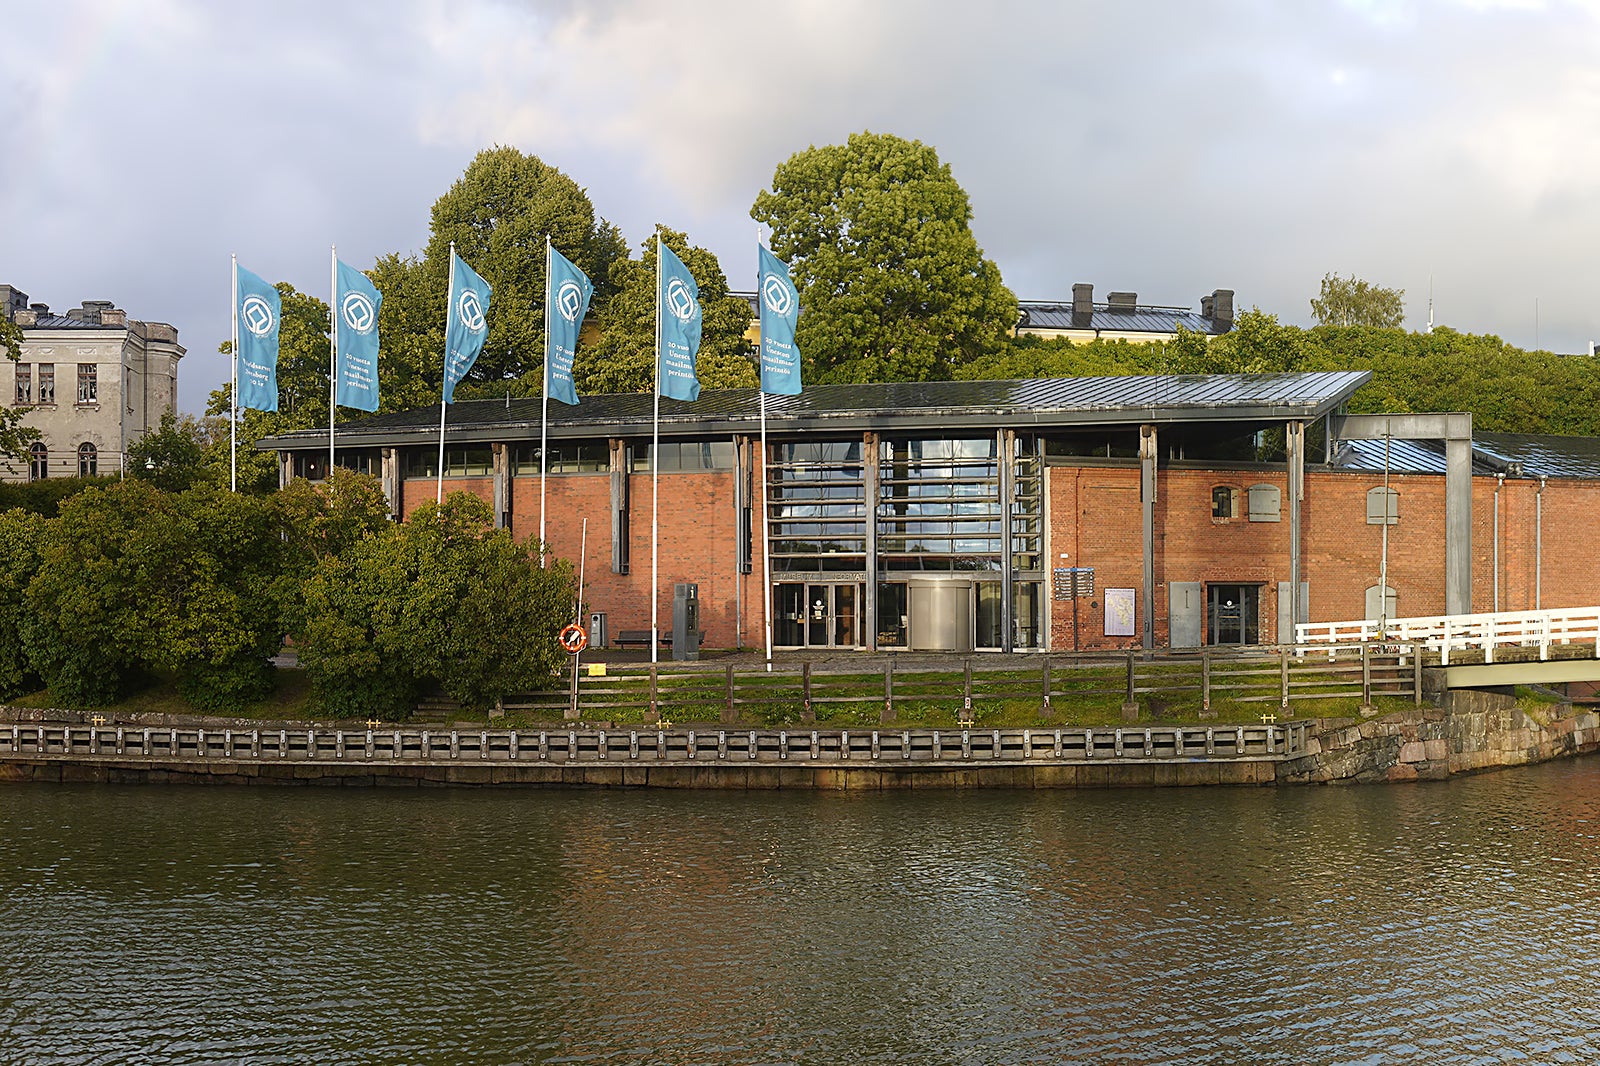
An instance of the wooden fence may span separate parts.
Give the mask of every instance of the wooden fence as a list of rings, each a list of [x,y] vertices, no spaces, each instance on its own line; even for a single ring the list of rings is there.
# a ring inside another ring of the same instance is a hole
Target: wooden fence
[[[1296,705],[1338,699],[1370,703],[1376,696],[1422,700],[1422,663],[1411,646],[1356,645],[1321,649],[1310,659],[1286,647],[1263,653],[1231,654],[1208,652],[1148,659],[1136,654],[1117,657],[1031,658],[1021,667],[1015,657],[966,659],[960,673],[916,663],[898,666],[893,656],[881,657],[870,671],[851,664],[777,666],[769,673],[761,663],[719,666],[713,663],[605,666],[602,672],[580,671],[576,690],[531,694],[508,701],[504,707],[539,717],[561,717],[598,721],[622,719],[778,724],[851,716],[887,723],[900,716],[949,717],[958,725],[976,725],[988,710],[1025,704],[1046,713],[1063,702],[1121,704],[1126,710],[1153,703],[1197,704],[1202,714],[1212,713],[1214,701],[1265,705],[1274,713],[1291,717]]]

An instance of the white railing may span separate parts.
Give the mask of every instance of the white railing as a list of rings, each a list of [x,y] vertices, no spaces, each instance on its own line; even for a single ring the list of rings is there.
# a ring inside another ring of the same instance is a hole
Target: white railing
[[[1389,619],[1382,627],[1375,619],[1302,623],[1295,625],[1297,644],[1306,647],[1346,645],[1373,642],[1412,642],[1441,655],[1441,665],[1448,665],[1451,650],[1480,649],[1486,662],[1493,663],[1496,647],[1538,647],[1541,660],[1548,659],[1552,645],[1578,643],[1594,644],[1600,655],[1600,606],[1554,610],[1465,614]]]

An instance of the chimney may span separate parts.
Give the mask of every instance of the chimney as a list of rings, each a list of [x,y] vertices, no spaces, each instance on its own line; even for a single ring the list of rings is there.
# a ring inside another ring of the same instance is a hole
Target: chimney
[[[1088,328],[1093,312],[1093,285],[1086,283],[1075,283],[1072,290],[1073,294],[1072,315],[1073,325],[1080,328]]]
[[[38,316],[37,312],[33,310],[25,310],[19,309],[13,312],[12,319],[14,323],[19,326],[28,327],[36,325]]]
[[[127,324],[126,311],[121,309],[106,309],[101,311],[101,325],[109,327],[125,327]]]
[[[29,310],[35,313],[36,319],[50,316],[50,310],[47,304],[41,302],[29,303]]]
[[[1118,313],[1131,314],[1136,311],[1137,303],[1137,294],[1133,292],[1112,292],[1108,294],[1108,309]]]
[[[1215,301],[1214,297],[1210,295],[1206,295],[1201,298],[1200,305],[1200,313],[1203,318],[1209,319],[1213,318]]]
[[[10,319],[16,312],[26,310],[28,301],[28,295],[10,285],[0,285],[0,316]]]
[[[1226,289],[1216,289],[1213,294],[1213,317],[1217,325],[1225,331],[1231,329],[1234,318],[1233,300],[1235,291]]]

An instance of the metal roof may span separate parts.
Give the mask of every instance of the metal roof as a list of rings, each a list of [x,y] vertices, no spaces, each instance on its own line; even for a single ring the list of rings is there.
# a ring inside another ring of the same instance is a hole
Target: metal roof
[[[1474,475],[1488,476],[1503,473],[1510,477],[1600,479],[1600,438],[1474,431],[1472,455]],[[1389,443],[1388,469],[1397,473],[1445,474],[1446,465],[1443,442],[1392,439]],[[1384,440],[1344,440],[1332,466],[1341,469],[1378,472],[1385,468]]]
[[[1504,465],[1502,469],[1511,476],[1565,478],[1600,479],[1600,438],[1538,434],[1519,434],[1475,431],[1473,436],[1475,459],[1481,454]]]
[[[1018,330],[1044,330],[1149,333],[1173,334],[1179,326],[1192,332],[1215,335],[1228,332],[1232,325],[1231,319],[1225,324],[1185,307],[1138,305],[1131,310],[1114,309],[1107,303],[1094,303],[1088,321],[1076,320],[1072,302],[1024,301],[1018,303],[1021,315]]]
[[[1269,374],[1137,376],[811,386],[797,396],[767,396],[766,409],[769,432],[920,432],[994,428],[1223,421],[1313,420],[1335,409],[1371,377],[1369,370]],[[661,432],[669,437],[712,436],[755,431],[760,425],[760,393],[755,389],[704,390],[696,402],[661,400]],[[651,430],[652,394],[585,395],[576,407],[550,403],[548,433],[555,438],[644,435]],[[525,440],[538,435],[542,403],[540,398],[454,402],[448,414],[447,436],[458,441]],[[437,436],[440,417],[438,405],[341,424],[339,437],[348,446],[408,443]],[[263,447],[293,449],[324,447],[326,430],[304,430],[263,439]]]

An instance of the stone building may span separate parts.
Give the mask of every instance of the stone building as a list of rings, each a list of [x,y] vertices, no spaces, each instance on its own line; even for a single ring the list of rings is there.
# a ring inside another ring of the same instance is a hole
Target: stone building
[[[26,462],[8,464],[0,459],[0,476],[12,481],[121,472],[127,446],[158,425],[163,413],[176,410],[178,365],[185,351],[172,324],[131,320],[110,301],[92,300],[60,314],[41,303],[29,303],[27,294],[10,285],[0,284],[0,310],[24,332],[20,360],[0,359],[0,403],[26,411],[25,423],[39,432]]]

